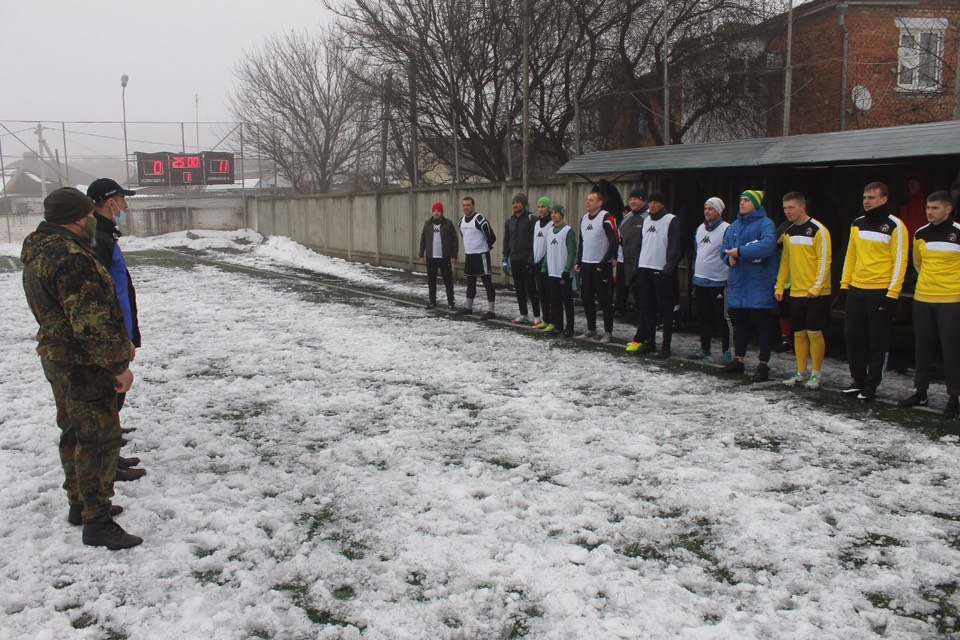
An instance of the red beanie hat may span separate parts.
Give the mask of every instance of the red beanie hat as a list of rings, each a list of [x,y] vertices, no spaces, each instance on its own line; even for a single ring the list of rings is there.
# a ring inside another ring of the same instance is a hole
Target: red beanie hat
[[[432,213],[438,211],[442,214],[444,213],[444,209],[442,203],[440,202],[436,202],[433,206],[431,212]]]

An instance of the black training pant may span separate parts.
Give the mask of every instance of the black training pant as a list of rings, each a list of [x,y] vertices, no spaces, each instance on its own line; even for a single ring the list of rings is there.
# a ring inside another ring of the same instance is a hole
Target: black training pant
[[[773,329],[771,321],[772,309],[756,308],[736,308],[730,307],[729,314],[733,323],[734,345],[734,353],[739,359],[745,356],[749,342],[750,326],[753,325],[757,330],[759,342],[759,361],[765,363],[769,362],[772,346],[772,337]]]
[[[605,332],[611,333],[613,329],[613,318],[610,303],[609,289],[612,272],[612,264],[581,263],[581,296],[588,330],[596,332],[597,318],[597,304],[599,304],[603,319]]]
[[[662,337],[662,347],[670,349],[672,339],[674,308],[676,304],[675,293],[677,289],[674,282],[676,278],[675,274],[669,276],[651,269],[641,268],[638,272],[642,299],[640,321],[641,330],[638,332],[646,344],[651,345],[656,344],[656,331],[659,317],[663,324]]]
[[[450,260],[439,258],[427,258],[426,262],[428,281],[429,299],[430,303],[436,304],[437,298],[437,276],[439,271],[442,275],[447,295],[448,304],[454,304],[454,293],[453,272]]]
[[[725,313],[725,286],[713,287],[695,286],[695,293],[698,321],[700,329],[700,343],[703,350],[710,351],[711,341],[718,327],[720,332],[722,352],[729,351],[730,341],[730,333]]]
[[[540,316],[540,303],[533,272],[530,263],[524,260],[517,261],[511,259],[510,264],[520,315],[524,316],[528,315],[528,295],[533,307],[534,316]]]
[[[556,324],[552,315],[551,292],[549,284],[549,276],[541,271],[542,265],[542,261],[539,263],[534,263],[534,277],[542,313],[542,321]]]
[[[485,289],[488,302],[494,302],[496,293],[492,283],[492,276],[488,274],[486,275],[476,276],[466,275],[466,298],[471,301],[475,299],[477,291],[476,281],[479,277]]]
[[[626,312],[628,297],[630,292],[630,288],[626,280],[625,266],[624,262],[616,262],[616,269],[614,291],[614,310],[622,314]]]
[[[889,346],[892,326],[893,306],[897,302],[886,297],[887,289],[870,290],[850,287],[846,298],[845,315],[845,336],[848,363],[852,379],[857,386],[876,388],[882,382]],[[888,305],[886,310],[880,311],[881,304]]]
[[[572,286],[572,278],[548,277],[550,308],[550,322],[559,330],[567,329],[572,331],[574,324],[574,308]]]
[[[913,321],[915,337],[915,351],[916,367],[914,381],[915,389],[926,391],[929,386],[932,366],[937,357],[936,348],[939,338],[948,396],[960,396],[960,330],[960,303],[929,303],[913,301]]]

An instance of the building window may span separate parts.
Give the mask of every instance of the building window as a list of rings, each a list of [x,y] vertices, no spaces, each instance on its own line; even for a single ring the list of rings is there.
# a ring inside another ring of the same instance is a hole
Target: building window
[[[913,18],[897,18],[895,22],[900,32],[900,42],[898,56],[898,89],[908,91],[935,91],[940,89],[942,80],[944,36],[949,22],[945,19]]]

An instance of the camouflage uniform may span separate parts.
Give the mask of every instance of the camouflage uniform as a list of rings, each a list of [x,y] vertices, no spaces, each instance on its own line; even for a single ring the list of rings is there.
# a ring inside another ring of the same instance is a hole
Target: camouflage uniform
[[[121,443],[120,426],[116,403],[115,378],[128,368],[131,346],[112,280],[85,240],[59,225],[44,221],[24,241],[21,258],[24,264],[23,283],[28,303],[39,325],[37,349],[45,375],[52,387],[57,409],[57,423],[61,430],[59,450],[65,477],[64,487],[72,505],[83,505],[83,521],[88,524],[109,517],[115,472]]]

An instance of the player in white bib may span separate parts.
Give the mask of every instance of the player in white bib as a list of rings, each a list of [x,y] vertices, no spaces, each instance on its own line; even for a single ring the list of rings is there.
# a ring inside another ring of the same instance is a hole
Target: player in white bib
[[[467,282],[465,306],[457,311],[456,315],[466,315],[472,313],[476,289],[476,281],[479,276],[487,294],[488,310],[480,316],[482,320],[495,319],[495,290],[492,283],[491,258],[490,252],[496,240],[496,237],[489,222],[476,211],[474,198],[467,196],[462,201],[462,208],[464,215],[459,222],[459,226],[463,241],[465,257],[464,262],[464,272]]]

